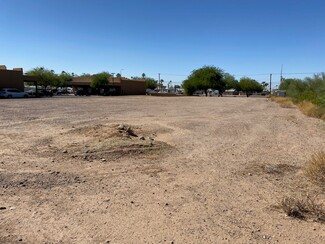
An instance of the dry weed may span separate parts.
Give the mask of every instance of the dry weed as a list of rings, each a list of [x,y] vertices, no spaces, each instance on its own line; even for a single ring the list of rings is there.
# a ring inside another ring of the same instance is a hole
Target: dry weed
[[[300,111],[302,111],[302,113],[308,116],[325,120],[325,112],[323,107],[320,107],[308,101],[304,101],[300,103],[299,102],[298,108],[299,106]]]
[[[285,197],[281,202],[281,207],[286,214],[291,217],[301,219],[312,219],[316,221],[323,222],[325,222],[325,211],[323,207],[323,204],[319,203],[316,199],[316,197],[317,196],[313,197],[307,195],[306,197],[295,198],[293,197]]]
[[[271,100],[279,104],[281,106],[279,107],[286,108],[293,108],[294,106],[293,102],[288,98],[283,97],[279,97],[273,96],[272,95]]]
[[[318,152],[320,153],[315,153],[308,162],[305,171],[306,175],[313,181],[319,185],[324,186],[325,186],[325,152]]]
[[[298,108],[299,106],[300,111],[302,111],[302,113],[306,115],[311,117],[315,117],[316,107],[317,106],[312,103],[308,101],[304,101],[300,103],[299,102]]]

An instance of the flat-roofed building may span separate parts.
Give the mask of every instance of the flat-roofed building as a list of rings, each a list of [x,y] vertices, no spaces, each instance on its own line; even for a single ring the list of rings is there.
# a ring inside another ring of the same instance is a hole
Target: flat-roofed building
[[[15,68],[12,70],[8,70],[5,65],[0,65],[0,88],[15,88],[24,91],[24,83],[27,82],[34,83],[36,86],[37,80],[37,78],[33,76],[28,76],[23,74],[23,69],[21,68]]]
[[[144,79],[130,79],[123,77],[110,77],[108,80],[108,85],[97,90],[91,89],[90,85],[93,78],[93,76],[82,76],[80,77],[74,77],[67,85],[72,87],[76,90],[81,89],[85,91],[89,94],[101,94],[102,92],[100,90],[104,91],[103,94],[107,94],[111,92],[112,95],[146,95],[146,83]]]

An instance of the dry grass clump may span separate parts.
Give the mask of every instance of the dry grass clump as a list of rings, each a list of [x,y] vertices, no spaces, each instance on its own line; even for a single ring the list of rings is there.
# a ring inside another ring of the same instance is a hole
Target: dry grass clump
[[[300,103],[299,103],[298,107],[302,112],[304,114],[311,117],[319,118],[325,120],[325,113],[324,109],[308,101],[304,101]]]
[[[324,188],[325,184],[325,152],[318,152],[320,153],[315,153],[311,158],[307,164],[305,171],[305,174],[313,181],[319,185],[323,186]]]
[[[316,106],[312,103],[308,101],[304,101],[302,102],[298,105],[299,109],[303,112],[302,113],[308,116],[310,116],[314,114]]]
[[[272,95],[271,100],[279,104],[281,106],[279,107],[286,108],[293,108],[294,106],[293,102],[288,98],[282,97],[273,96]]]
[[[323,207],[323,204],[317,202],[316,197],[314,197],[307,196],[302,198],[285,197],[281,202],[281,207],[286,214],[291,217],[301,219],[312,219],[315,221],[321,222],[325,222],[325,211]]]

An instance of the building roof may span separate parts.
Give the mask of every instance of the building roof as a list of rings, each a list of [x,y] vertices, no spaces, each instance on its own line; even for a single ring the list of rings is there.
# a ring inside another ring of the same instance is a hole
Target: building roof
[[[93,74],[92,76],[87,76],[73,77],[72,81],[68,82],[68,85],[74,86],[73,85],[77,86],[86,85],[90,85],[91,82],[93,78]],[[145,79],[131,79],[124,77],[110,77],[108,80],[110,85],[119,85],[122,83],[120,82],[127,81],[144,82],[145,82]]]

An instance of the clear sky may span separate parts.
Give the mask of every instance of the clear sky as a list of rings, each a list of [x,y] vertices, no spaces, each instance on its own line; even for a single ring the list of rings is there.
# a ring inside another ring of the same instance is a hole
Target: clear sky
[[[282,63],[285,77],[304,77],[309,75],[290,75],[285,73],[304,73],[325,71],[325,1],[321,0],[1,0],[0,15],[1,26],[0,51],[0,64],[4,64],[8,68],[23,67],[25,71],[38,66],[43,66],[58,72],[65,71],[79,74],[105,71],[117,73],[121,71],[123,76],[139,76],[143,73],[157,79],[160,72],[161,78],[167,81],[180,82],[194,69],[207,65],[214,65],[239,78],[246,75],[259,81],[267,81],[270,73],[280,73]],[[279,75],[273,74],[274,81],[279,80]]]

